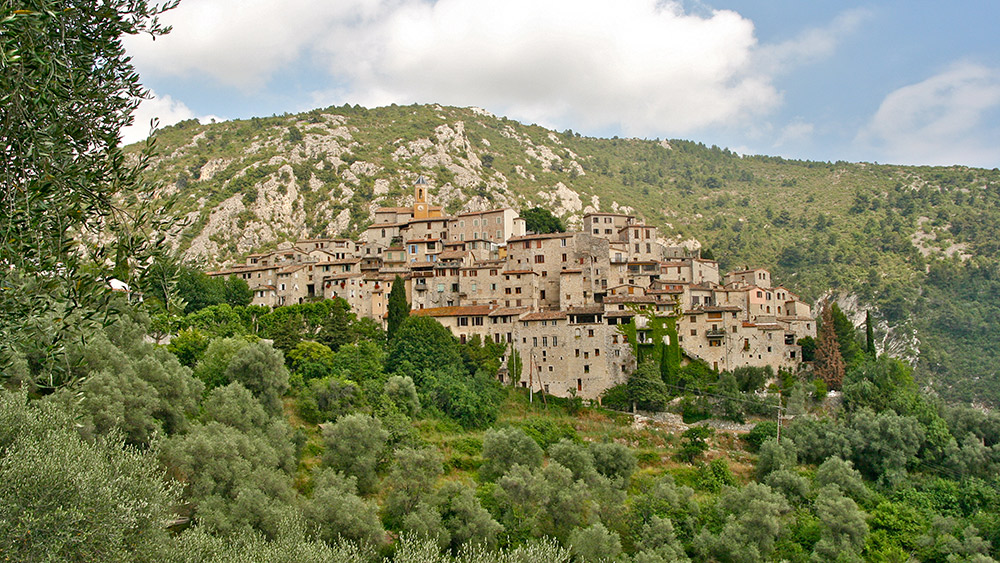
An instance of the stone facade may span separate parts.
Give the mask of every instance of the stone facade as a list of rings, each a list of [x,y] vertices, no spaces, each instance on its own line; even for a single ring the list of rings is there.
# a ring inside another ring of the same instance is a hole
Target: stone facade
[[[522,357],[523,373],[516,384],[556,395],[596,398],[608,387],[624,381],[635,367],[635,356],[621,326],[646,321],[636,310],[677,318],[678,340],[687,358],[703,360],[715,370],[731,370],[745,365],[795,369],[802,361],[797,339],[815,335],[816,324],[809,307],[784,286],[772,287],[770,273],[763,269],[745,269],[720,277],[718,263],[662,246],[656,230],[633,216],[613,213],[591,213],[584,217],[582,232],[539,234],[524,233],[524,222],[509,208],[447,216],[427,202],[426,184],[417,182],[413,207],[378,208],[362,242],[339,239],[306,239],[272,252],[249,255],[245,265],[209,274],[239,276],[250,284],[255,305],[281,306],[322,298],[344,298],[358,316],[384,321],[388,295],[396,274],[403,278],[413,314],[432,316],[464,341],[476,336],[507,344]]]

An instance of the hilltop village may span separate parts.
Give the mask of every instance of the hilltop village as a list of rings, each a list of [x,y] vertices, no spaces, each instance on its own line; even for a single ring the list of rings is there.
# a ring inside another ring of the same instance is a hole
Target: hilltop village
[[[656,338],[669,345],[670,335],[656,330],[658,318],[675,318],[676,338],[686,357],[703,360],[715,370],[731,370],[745,365],[795,369],[802,361],[798,339],[817,333],[809,306],[783,286],[773,287],[767,269],[748,269],[720,275],[718,263],[658,242],[658,230],[629,214],[591,213],[583,217],[583,231],[540,234],[526,232],[525,221],[511,208],[448,215],[428,202],[427,183],[420,177],[414,186],[413,206],[376,208],[373,222],[359,239],[305,239],[271,252],[249,255],[244,265],[208,273],[215,276],[237,275],[248,282],[255,304],[275,307],[319,299],[344,298],[358,316],[385,322],[389,292],[397,275],[403,280],[412,315],[427,315],[439,321],[463,342],[475,336],[508,344],[519,353],[524,370],[519,377],[501,369],[500,378],[559,396],[597,398],[607,388],[623,381],[636,367],[636,350]]]

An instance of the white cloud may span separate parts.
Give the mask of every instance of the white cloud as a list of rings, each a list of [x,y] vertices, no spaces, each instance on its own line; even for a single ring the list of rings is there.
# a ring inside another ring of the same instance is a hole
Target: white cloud
[[[796,120],[783,128],[774,146],[777,147],[802,143],[810,140],[814,134],[815,128],[814,124],[798,120]]]
[[[772,109],[780,99],[768,77],[747,72],[756,41],[752,23],[731,11],[717,11],[706,17],[688,15],[676,3],[635,0],[610,6],[601,0],[515,0],[486,4],[463,0],[440,0],[435,3],[410,2],[386,13],[368,25],[344,28],[330,34],[320,50],[329,57],[331,74],[346,78],[349,99],[368,105],[411,101],[484,106],[525,120],[567,124],[586,129],[619,126],[627,134],[642,134],[651,130],[685,132],[714,123],[729,122]]]
[[[145,140],[150,133],[151,121],[156,118],[158,127],[163,127],[177,123],[184,120],[195,118],[195,114],[183,102],[175,100],[168,95],[160,96],[151,91],[150,98],[143,100],[133,114],[133,124],[122,129],[122,144],[125,145]],[[222,120],[216,116],[203,116],[198,119],[203,123],[211,120]]]
[[[1000,111],[1000,69],[971,63],[957,63],[950,68],[921,82],[900,88],[887,95],[865,129],[857,136],[859,142],[870,146],[884,155],[880,160],[905,164],[963,164],[977,166],[996,166],[1000,147],[1000,130],[995,126],[996,121],[983,118],[989,113]]]
[[[755,63],[761,73],[771,74],[782,72],[799,65],[806,64],[833,55],[842,38],[851,34],[867,19],[871,17],[871,13],[863,9],[853,9],[840,14],[828,26],[806,29],[792,39],[778,44],[762,46],[755,54]]]
[[[744,127],[781,105],[782,97],[772,79],[790,67],[830,54],[842,34],[850,32],[865,13],[848,11],[825,28],[811,30],[789,42],[773,46],[758,45],[752,22],[729,10],[686,11],[679,0],[624,0],[610,5],[606,0],[508,0],[488,3],[474,0],[293,0],[191,0],[164,16],[174,32],[154,42],[142,37],[129,38],[127,46],[142,74],[212,81],[250,93],[265,89],[283,69],[326,68],[327,76],[309,78],[315,82],[314,102],[318,105],[349,102],[372,106],[394,103],[433,102],[463,106],[474,105],[527,121],[591,131],[614,129],[629,135],[682,135],[710,126]]]
[[[273,74],[283,67],[294,63],[307,47],[316,42],[339,22],[363,22],[382,6],[381,0],[284,0],[280,3],[269,0],[198,0],[183,3],[161,17],[162,22],[173,26],[171,33],[153,40],[141,35],[126,38],[126,47],[144,73],[178,76],[206,75],[220,83],[252,92],[264,87]]]

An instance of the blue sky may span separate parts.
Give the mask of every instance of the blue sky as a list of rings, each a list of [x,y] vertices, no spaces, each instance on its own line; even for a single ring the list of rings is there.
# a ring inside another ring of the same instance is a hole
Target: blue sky
[[[473,0],[187,0],[163,18],[175,31],[154,41],[141,36],[126,41],[144,83],[156,94],[137,113],[137,126],[125,133],[127,142],[141,137],[154,115],[165,125],[184,119],[231,119],[294,112],[347,103],[369,106],[417,103],[475,106],[521,121],[603,137],[682,138],[730,148],[735,151],[816,160],[840,160],[908,164],[958,164],[991,168],[1000,166],[1000,36],[995,32],[1000,3],[900,1],[871,2],[711,0],[506,0],[502,2]]]

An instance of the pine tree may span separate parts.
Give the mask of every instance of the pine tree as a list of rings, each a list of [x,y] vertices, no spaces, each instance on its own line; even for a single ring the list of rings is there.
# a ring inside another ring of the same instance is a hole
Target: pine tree
[[[404,283],[401,277],[397,275],[394,280],[389,296],[388,301],[387,337],[390,342],[392,341],[398,328],[409,315],[410,305],[406,299]]]
[[[845,370],[843,358],[841,354],[834,323],[832,308],[828,305],[824,307],[822,314],[822,323],[820,327],[815,357],[814,367],[817,374],[827,385],[828,389],[839,389],[843,381]]]

